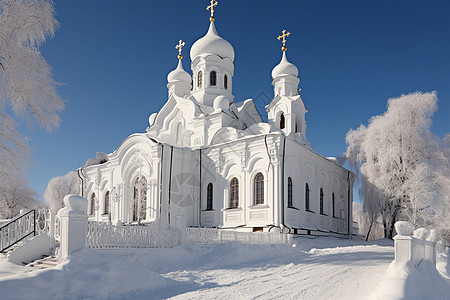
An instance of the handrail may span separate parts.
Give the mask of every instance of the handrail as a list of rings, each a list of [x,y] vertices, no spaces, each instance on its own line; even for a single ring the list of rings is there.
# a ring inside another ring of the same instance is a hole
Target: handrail
[[[32,234],[35,236],[36,234],[36,213],[35,209],[33,209],[21,215],[16,217],[9,222],[5,224],[0,227],[0,252],[3,252],[14,245],[22,240]]]

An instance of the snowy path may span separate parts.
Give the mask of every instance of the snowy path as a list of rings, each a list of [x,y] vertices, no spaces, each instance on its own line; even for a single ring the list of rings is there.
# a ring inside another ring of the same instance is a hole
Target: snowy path
[[[162,275],[178,282],[190,282],[198,287],[196,290],[176,295],[172,299],[211,299],[215,298],[224,299],[277,299],[281,298],[290,299],[365,299],[381,280],[385,274],[388,264],[393,260],[393,248],[375,245],[351,246],[336,248],[313,249],[307,252],[295,251],[274,258],[268,262],[267,261],[241,265],[234,268],[203,269],[172,272]],[[162,293],[159,297],[166,297],[171,295]]]

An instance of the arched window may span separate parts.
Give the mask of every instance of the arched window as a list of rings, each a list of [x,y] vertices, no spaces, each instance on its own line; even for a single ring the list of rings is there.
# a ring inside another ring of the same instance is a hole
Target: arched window
[[[233,178],[230,183],[230,208],[235,208],[239,207],[239,183],[237,178]]]
[[[95,193],[92,193],[91,197],[90,206],[90,215],[94,215],[95,211],[95,207],[96,197]]]
[[[110,198],[110,193],[108,190],[105,194],[104,201],[104,214],[109,214]]]
[[[324,214],[324,195],[323,190],[324,189],[320,188],[320,214]]]
[[[335,217],[336,217],[335,210],[335,196],[333,191],[332,196],[332,216]]]
[[[216,86],[216,71],[211,71],[210,74],[210,86]]]
[[[308,183],[306,183],[305,188],[305,210],[310,211],[310,191]]]
[[[264,204],[264,177],[262,173],[259,173],[255,176],[254,181],[254,205]]]
[[[197,77],[197,86],[201,88],[202,84],[202,71],[199,71]]]
[[[211,183],[209,183],[207,187],[207,210],[212,210],[213,208],[213,184]]]
[[[227,89],[228,88],[227,75],[224,75],[224,88]]]
[[[133,209],[133,213],[132,220],[133,222],[138,221],[138,222],[146,219],[146,214],[147,192],[147,181],[145,177],[144,176],[140,177],[141,176],[137,177],[134,184]]]
[[[280,115],[280,129],[284,129],[285,127],[285,117],[283,113]]]
[[[288,177],[288,207],[293,207],[293,201],[292,192],[293,184],[292,186],[292,181],[291,177]]]

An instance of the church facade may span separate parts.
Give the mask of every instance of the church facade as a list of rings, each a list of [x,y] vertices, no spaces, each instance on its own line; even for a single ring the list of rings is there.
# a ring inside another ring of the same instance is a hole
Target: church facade
[[[183,69],[181,52],[184,42],[177,45],[179,51],[177,68],[167,75],[168,99],[159,112],[151,115],[146,132],[131,135],[112,153],[89,160],[78,172],[82,180],[82,196],[89,199],[89,220],[122,224],[158,224],[165,227],[173,226],[176,218],[184,220],[187,226],[211,227],[248,231],[265,231],[278,230],[294,233],[318,231],[348,235],[351,231],[353,174],[337,164],[335,159],[324,157],[313,151],[306,138],[306,126],[305,115],[307,111],[298,89],[298,68],[287,60],[285,38],[290,34],[285,32],[278,38],[283,40],[282,60],[272,71],[274,98],[266,107],[268,122],[263,122],[252,98],[236,103],[232,92],[235,54],[232,45],[218,34],[212,14],[207,34],[192,45],[190,52],[192,76]]]

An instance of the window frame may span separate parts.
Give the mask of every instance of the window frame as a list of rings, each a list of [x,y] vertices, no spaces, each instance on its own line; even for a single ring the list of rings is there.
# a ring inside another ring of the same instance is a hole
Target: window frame
[[[217,72],[215,70],[211,70],[209,76],[210,74],[209,78],[210,76],[209,80],[210,78],[209,82],[209,86],[217,86]]]
[[[233,177],[230,181],[229,190],[229,208],[233,209],[234,208],[239,208],[239,180],[237,177]]]
[[[306,211],[310,211],[311,213],[310,206],[310,189],[308,183],[306,183],[305,186],[305,209]]]
[[[322,186],[320,189],[320,213],[321,215],[325,215],[324,210],[324,194]]]
[[[212,210],[213,210],[213,184],[210,182],[207,187],[207,194],[206,209],[207,211]]]
[[[204,73],[200,70],[197,74],[197,87],[200,88],[202,87],[202,80],[203,74],[201,73]]]
[[[90,208],[89,215],[94,215],[95,213],[95,202],[96,196],[94,191],[91,195],[90,200]]]
[[[106,191],[104,198],[104,203],[103,214],[106,215],[110,213],[109,207],[110,205],[110,191],[108,191],[110,190]]]
[[[261,173],[263,172],[259,172],[254,176],[253,181],[253,205],[264,205],[265,203],[265,198],[264,191],[265,193],[264,182],[264,175]]]

